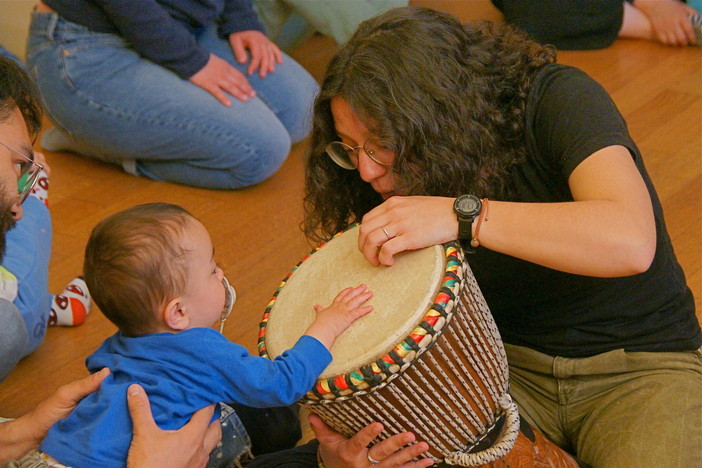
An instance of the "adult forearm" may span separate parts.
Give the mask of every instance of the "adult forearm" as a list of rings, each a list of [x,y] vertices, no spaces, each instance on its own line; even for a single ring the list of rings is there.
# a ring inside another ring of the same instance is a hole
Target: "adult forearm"
[[[652,261],[656,247],[656,230],[650,194],[627,149],[621,146],[611,146],[596,152],[578,165],[569,178],[569,187],[574,201],[558,203],[536,203],[490,202],[489,221],[483,221],[480,232],[480,241],[485,247],[557,270],[576,274],[603,277],[625,276],[646,271]]]
[[[483,221],[480,230],[480,243],[483,247],[516,257],[557,270],[575,274],[603,277],[623,276],[646,271],[651,263],[655,249],[655,234],[652,238],[646,227],[641,226],[626,207],[612,201],[599,200],[541,204],[489,201],[489,221]]]
[[[641,215],[641,211],[651,211],[649,202],[648,208],[636,209],[625,203],[606,200],[593,200],[557,203],[522,203],[490,200],[484,205],[478,239],[481,247],[569,273],[602,277],[623,276],[646,271],[655,253],[655,226],[652,215]],[[438,197],[393,197],[364,219],[358,245],[371,262],[389,265],[393,256],[397,253],[455,240],[458,234],[457,219],[451,208],[454,199]],[[384,228],[392,235],[390,240],[380,228]]]

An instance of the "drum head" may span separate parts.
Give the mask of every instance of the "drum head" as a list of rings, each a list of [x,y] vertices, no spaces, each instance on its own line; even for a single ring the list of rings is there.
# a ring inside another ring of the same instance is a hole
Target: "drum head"
[[[373,312],[358,320],[343,334],[337,339],[331,351],[334,359],[319,378],[326,379],[347,373],[382,357],[396,344],[408,336],[432,305],[440,287],[446,266],[446,256],[443,246],[436,246],[397,255],[393,267],[373,267],[358,250],[358,227],[354,227],[335,237],[306,258],[294,271],[278,292],[269,314],[265,335],[265,343],[269,357],[274,358],[293,346],[304,333],[315,317],[313,306],[317,303],[327,307],[342,289],[364,283],[375,294],[368,303],[374,306]]]

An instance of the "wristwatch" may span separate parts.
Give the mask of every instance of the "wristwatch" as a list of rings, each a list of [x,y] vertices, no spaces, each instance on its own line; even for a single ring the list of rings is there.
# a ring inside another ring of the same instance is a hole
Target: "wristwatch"
[[[482,202],[477,196],[470,194],[464,194],[455,199],[453,208],[458,218],[458,240],[466,253],[474,253],[475,249],[470,243],[472,236],[472,226],[474,221],[480,213],[482,208]]]

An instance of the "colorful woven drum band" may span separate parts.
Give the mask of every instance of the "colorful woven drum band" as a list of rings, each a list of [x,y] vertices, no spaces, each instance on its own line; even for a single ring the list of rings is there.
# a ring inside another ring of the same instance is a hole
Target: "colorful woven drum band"
[[[326,401],[357,396],[382,388],[398,376],[435,342],[453,316],[456,298],[459,296],[462,285],[459,275],[464,267],[463,253],[454,241],[445,245],[446,267],[442,284],[433,304],[421,321],[411,333],[399,342],[386,354],[376,361],[345,374],[318,381],[314,388],[302,399],[305,404],[320,404]],[[327,244],[326,242],[318,246],[301,260],[282,281],[268,304],[261,322],[258,340],[258,351],[261,356],[270,358],[266,345],[266,333],[269,316],[279,294],[292,276],[308,258]]]

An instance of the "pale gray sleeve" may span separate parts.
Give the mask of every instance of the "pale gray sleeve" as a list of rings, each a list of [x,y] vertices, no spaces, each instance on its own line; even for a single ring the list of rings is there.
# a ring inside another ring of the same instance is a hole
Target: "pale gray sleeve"
[[[11,302],[4,299],[0,299],[0,383],[6,378],[14,368],[20,359],[25,355],[25,351],[28,345],[28,335],[24,320],[23,320],[17,307]]]

